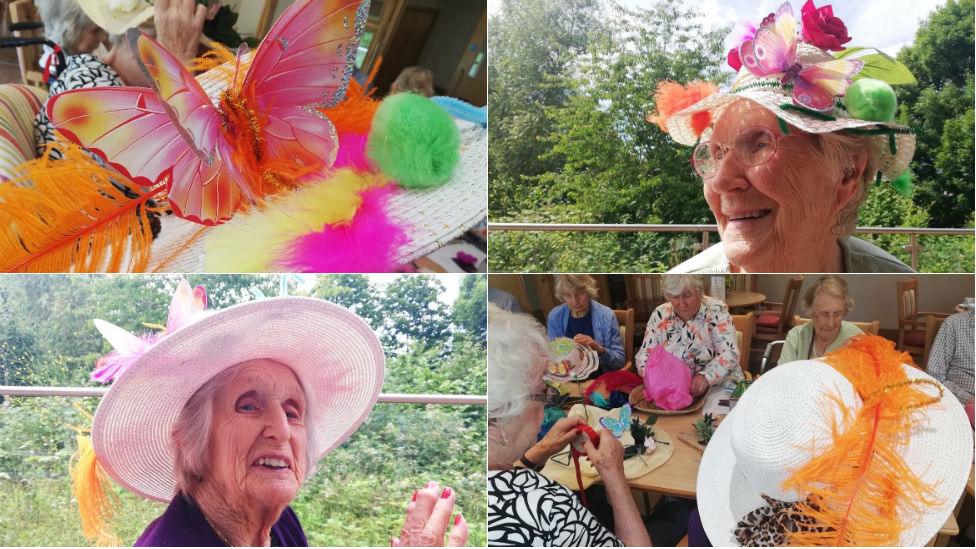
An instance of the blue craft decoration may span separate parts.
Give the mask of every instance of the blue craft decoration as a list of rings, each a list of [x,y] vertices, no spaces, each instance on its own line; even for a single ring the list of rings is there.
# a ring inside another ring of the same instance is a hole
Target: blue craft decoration
[[[620,438],[626,432],[630,429],[632,412],[630,404],[625,404],[621,409],[619,419],[615,419],[611,417],[604,417],[599,420],[600,425],[612,432],[616,438]]]
[[[435,96],[430,98],[437,104],[446,110],[452,117],[481,125],[483,127],[487,127],[487,107],[476,107],[462,100],[456,98],[445,96]]]

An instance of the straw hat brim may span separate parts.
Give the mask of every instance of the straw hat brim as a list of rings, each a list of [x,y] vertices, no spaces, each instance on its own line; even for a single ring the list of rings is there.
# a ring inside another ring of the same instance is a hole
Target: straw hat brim
[[[123,35],[130,28],[136,28],[153,17],[154,13],[154,6],[148,5],[141,9],[136,9],[129,12],[123,12],[110,9],[104,0],[77,0],[80,7],[93,22],[111,35]]]
[[[908,128],[902,125],[839,117],[832,120],[820,120],[793,110],[781,108],[785,104],[792,104],[791,99],[785,95],[767,88],[753,88],[731,93],[720,93],[712,95],[676,113],[667,119],[668,132],[675,141],[688,146],[695,145],[699,139],[707,140],[711,133],[711,128],[707,128],[699,137],[692,128],[692,116],[701,111],[709,111],[713,122],[718,121],[728,106],[740,99],[750,101],[773,113],[785,122],[807,133],[821,134],[850,129],[865,129],[888,128],[894,130],[894,154],[887,135],[868,136],[877,153],[878,167],[884,179],[891,180],[902,174],[908,168],[916,146],[915,134],[908,133]]]
[[[973,434],[963,406],[946,390],[944,396],[937,404],[924,408],[925,421],[911,434],[908,445],[902,452],[902,457],[923,482],[933,486],[941,504],[926,509],[921,516],[912,519],[898,544],[902,546],[923,546],[933,538],[952,512],[966,484],[971,467],[973,452]],[[696,486],[698,507],[702,524],[709,539],[714,546],[739,546],[733,531],[742,517],[735,516],[733,509],[750,507],[742,501],[761,500],[758,494],[752,493],[745,479],[738,471],[731,441],[732,415],[741,412],[737,406],[717,429],[706,448],[701,461]],[[788,377],[809,375],[803,368],[812,361],[799,361],[778,367],[769,373],[780,371],[780,383],[788,383]],[[931,376],[911,366],[903,365],[909,379],[934,380]]]
[[[168,502],[177,490],[170,431],[187,401],[202,385],[223,370],[244,362],[264,357],[290,366],[307,394],[310,417],[306,420],[307,429],[314,432],[315,447],[309,450],[315,462],[348,438],[362,424],[377,400],[384,378],[384,355],[376,335],[364,321],[345,308],[318,299],[286,297],[244,303],[211,314],[168,335],[148,351],[114,382],[96,410],[92,431],[94,450],[104,470],[120,485],[143,497]]]

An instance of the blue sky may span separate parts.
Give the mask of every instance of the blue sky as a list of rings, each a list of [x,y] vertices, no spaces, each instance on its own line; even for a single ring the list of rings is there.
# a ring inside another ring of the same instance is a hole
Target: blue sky
[[[875,47],[894,56],[900,48],[912,42],[920,21],[935,9],[944,4],[946,0],[835,0],[831,2],[824,0],[813,0],[817,6],[829,3],[833,6],[834,15],[841,18],[847,26],[852,40],[848,45]],[[784,0],[696,0],[705,15],[705,25],[717,27],[743,20],[757,23],[763,16],[774,11]],[[623,5],[629,7],[647,7],[654,4],[654,0],[617,0]],[[501,0],[487,0],[489,14],[494,14],[500,9]],[[797,16],[805,0],[792,0],[793,9]]]

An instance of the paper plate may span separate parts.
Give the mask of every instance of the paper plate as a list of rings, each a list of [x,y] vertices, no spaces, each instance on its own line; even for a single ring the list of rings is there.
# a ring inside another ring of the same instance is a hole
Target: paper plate
[[[639,385],[632,390],[629,395],[629,401],[633,408],[640,411],[657,415],[680,415],[695,411],[701,408],[705,400],[708,393],[696,397],[690,405],[678,410],[667,410],[659,407],[651,401],[647,400],[644,394],[644,385]]]

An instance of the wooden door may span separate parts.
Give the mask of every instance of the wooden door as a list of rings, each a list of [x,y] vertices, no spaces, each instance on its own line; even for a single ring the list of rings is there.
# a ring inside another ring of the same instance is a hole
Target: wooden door
[[[485,106],[487,99],[487,69],[486,34],[487,11],[484,11],[477,26],[472,34],[467,47],[455,71],[448,93],[452,96],[463,100],[476,106]]]
[[[406,6],[397,24],[396,29],[388,45],[375,81],[378,92],[381,96],[387,94],[390,87],[404,68],[416,65],[423,51],[438,14],[436,10]]]

